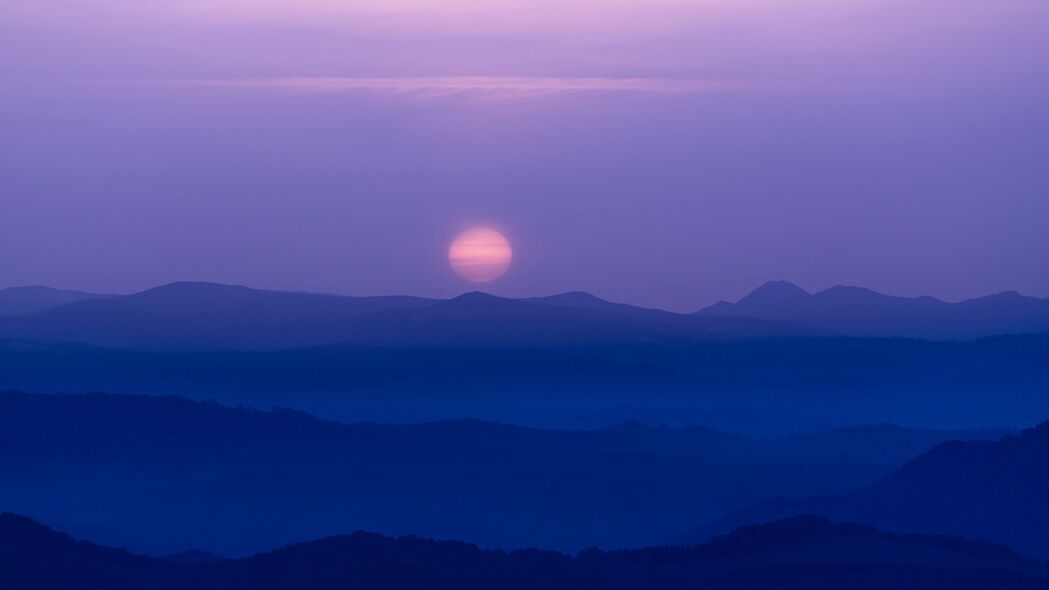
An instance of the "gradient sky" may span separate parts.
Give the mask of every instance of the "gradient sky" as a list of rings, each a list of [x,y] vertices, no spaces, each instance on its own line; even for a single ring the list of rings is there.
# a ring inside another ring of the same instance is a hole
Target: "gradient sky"
[[[176,280],[208,280],[261,287],[366,294],[452,295],[472,287],[448,269],[448,242],[472,224],[499,228],[514,245],[512,270],[484,289],[512,297],[581,289],[615,300],[687,311],[740,296],[767,279],[788,279],[812,290],[849,283],[901,295],[931,294],[952,300],[1009,289],[1045,297],[1049,295],[1049,6],[1045,0],[378,0],[0,0],[0,286],[41,284],[98,291],[128,292]]]

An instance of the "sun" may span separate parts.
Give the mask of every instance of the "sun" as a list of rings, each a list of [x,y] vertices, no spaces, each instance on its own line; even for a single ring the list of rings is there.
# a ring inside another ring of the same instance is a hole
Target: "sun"
[[[509,269],[512,259],[512,250],[509,242],[499,231],[486,227],[476,227],[459,234],[450,245],[448,253],[449,262],[453,270],[461,277],[470,282],[483,283],[492,281],[500,277]]]

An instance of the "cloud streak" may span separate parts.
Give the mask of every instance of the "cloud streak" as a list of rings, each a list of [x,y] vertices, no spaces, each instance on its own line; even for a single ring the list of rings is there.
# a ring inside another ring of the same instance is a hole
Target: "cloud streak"
[[[427,77],[297,77],[173,80],[158,83],[165,86],[259,90],[304,95],[321,95],[357,92],[377,92],[428,97],[438,97],[471,93],[496,98],[514,98],[569,93],[598,92],[618,92],[672,94],[713,92],[736,90],[752,87],[752,83],[731,81],[661,78],[550,77],[484,76],[431,76]]]

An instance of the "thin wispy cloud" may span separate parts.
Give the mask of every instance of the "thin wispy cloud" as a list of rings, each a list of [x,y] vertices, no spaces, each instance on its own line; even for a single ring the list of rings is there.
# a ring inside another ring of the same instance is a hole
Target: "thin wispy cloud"
[[[381,92],[429,97],[436,97],[469,93],[481,94],[487,97],[506,98],[590,92],[673,93],[694,93],[733,90],[753,86],[745,82],[663,78],[550,77],[472,76],[436,76],[432,77],[305,77],[173,80],[159,84],[184,87],[254,89],[294,94],[334,94],[354,92]]]

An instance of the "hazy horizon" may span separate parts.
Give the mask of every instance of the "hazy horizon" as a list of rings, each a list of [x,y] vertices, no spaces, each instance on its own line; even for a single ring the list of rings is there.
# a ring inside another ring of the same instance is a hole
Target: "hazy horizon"
[[[744,588],[826,590],[1049,589],[1049,299],[1049,0],[0,0],[0,474],[0,588],[62,589],[451,590]]]
[[[931,295],[951,302],[1008,290],[1047,298],[1049,111],[1049,4],[1036,0],[974,1],[804,0],[788,5],[767,0],[568,1],[553,8],[533,0],[462,1],[458,3],[201,0],[163,4],[111,0],[0,3],[0,201],[0,281],[9,285],[41,284],[88,291],[128,293],[179,280],[203,280],[265,288],[365,295],[399,293],[446,298],[475,288],[450,271],[445,252],[458,233],[477,224],[498,228],[514,247],[510,271],[481,289],[509,298],[581,290],[615,301],[682,311],[739,298],[768,279],[787,279],[812,292],[843,283],[901,296]]]
[[[430,296],[404,292],[380,293],[361,293],[326,291],[316,291],[288,288],[262,288],[250,284],[226,283],[219,281],[180,280],[151,286],[133,291],[83,291],[75,288],[41,284],[23,285],[0,285],[0,291],[7,289],[32,288],[40,287],[59,290],[79,291],[96,295],[110,295],[121,296],[134,294],[179,283],[197,283],[249,288],[254,290],[352,297],[368,297],[403,296],[449,300],[472,293],[481,293],[514,299],[524,299],[574,293],[585,293],[613,303],[619,303],[669,311],[677,313],[691,313],[723,301],[735,302],[769,283],[788,283],[800,288],[810,294],[816,294],[828,289],[839,288],[857,288],[871,290],[883,295],[908,298],[929,296],[946,303],[954,303],[1014,292],[1026,297],[1044,298],[1010,289],[959,299],[948,299],[926,294],[914,296],[880,292],[861,285],[833,285],[818,289],[811,289],[792,281],[781,279],[771,279],[746,290],[738,296],[722,298],[707,302],[702,302],[693,307],[682,309],[665,308],[656,306],[647,306],[629,301],[624,301],[608,298],[597,292],[574,290],[528,293],[512,296],[504,296],[493,291],[488,284],[468,284],[459,291],[448,295]]]

